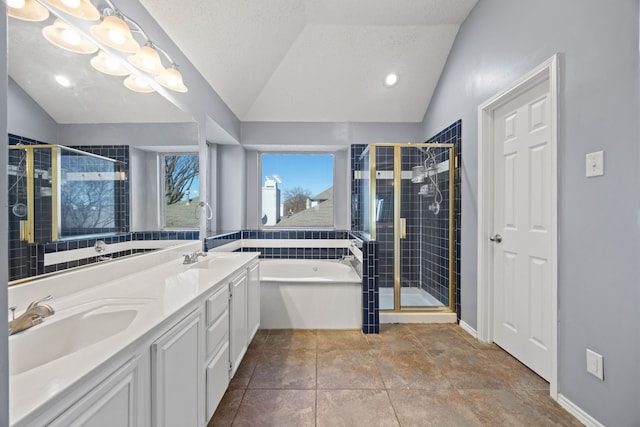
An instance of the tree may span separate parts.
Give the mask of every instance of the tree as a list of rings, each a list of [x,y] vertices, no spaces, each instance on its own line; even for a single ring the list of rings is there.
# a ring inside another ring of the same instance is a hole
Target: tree
[[[296,187],[284,190],[284,215],[294,214],[302,211],[307,208],[307,201],[311,195],[310,191],[301,187]]]
[[[186,193],[191,187],[194,180],[199,174],[199,162],[198,155],[169,155],[165,156],[165,190],[166,204],[170,205],[182,200]]]

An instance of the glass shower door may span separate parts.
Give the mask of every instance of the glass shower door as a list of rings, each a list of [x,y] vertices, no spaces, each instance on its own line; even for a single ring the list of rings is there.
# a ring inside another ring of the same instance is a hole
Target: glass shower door
[[[375,239],[378,243],[378,252],[379,296],[381,310],[395,310],[397,297],[395,284],[396,280],[395,243],[396,239],[395,220],[396,203],[394,180],[395,158],[393,146],[375,146],[372,161],[372,175],[371,180],[374,184],[374,197],[372,197],[371,212],[372,221],[375,225]]]
[[[370,177],[372,185],[371,210],[372,237],[378,242],[378,264],[380,309],[394,311],[452,310],[452,250],[450,246],[454,240],[451,228],[453,204],[449,197],[452,192],[452,172],[449,167],[449,160],[453,152],[452,146],[432,144],[377,144],[371,146],[371,164]]]

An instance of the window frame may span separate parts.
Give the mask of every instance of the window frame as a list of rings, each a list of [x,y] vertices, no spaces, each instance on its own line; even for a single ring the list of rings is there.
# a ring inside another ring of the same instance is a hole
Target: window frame
[[[257,151],[258,157],[257,161],[258,169],[257,179],[258,205],[256,210],[258,229],[266,231],[281,231],[298,230],[321,231],[332,231],[336,230],[336,204],[335,196],[333,200],[332,219],[332,225],[328,226],[282,226],[280,225],[266,226],[262,224],[262,196],[263,180],[264,176],[263,171],[263,155],[316,155],[331,156],[332,160],[332,172],[331,176],[332,182],[332,188],[335,195],[336,175],[336,153],[327,151],[304,151],[289,150],[285,151]]]
[[[183,227],[167,226],[166,221],[166,189],[165,166],[167,156],[195,156],[199,159],[199,152],[195,151],[181,151],[177,152],[169,151],[158,153],[158,168],[160,180],[158,187],[159,189],[158,206],[160,229],[164,231],[199,231],[200,227],[199,222],[195,226]],[[201,180],[201,171],[199,165],[198,175],[198,179]]]

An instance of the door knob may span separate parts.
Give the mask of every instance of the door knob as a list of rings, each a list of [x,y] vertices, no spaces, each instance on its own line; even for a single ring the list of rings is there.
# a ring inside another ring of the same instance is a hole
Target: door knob
[[[489,237],[490,241],[494,242],[499,243],[502,241],[502,236],[498,234],[494,234],[496,235]]]

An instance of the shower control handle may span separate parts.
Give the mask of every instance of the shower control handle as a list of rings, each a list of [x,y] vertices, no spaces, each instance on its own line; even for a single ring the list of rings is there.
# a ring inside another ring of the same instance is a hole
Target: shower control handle
[[[489,237],[490,241],[494,242],[499,243],[502,241],[502,236],[499,234],[494,234],[496,235]]]

